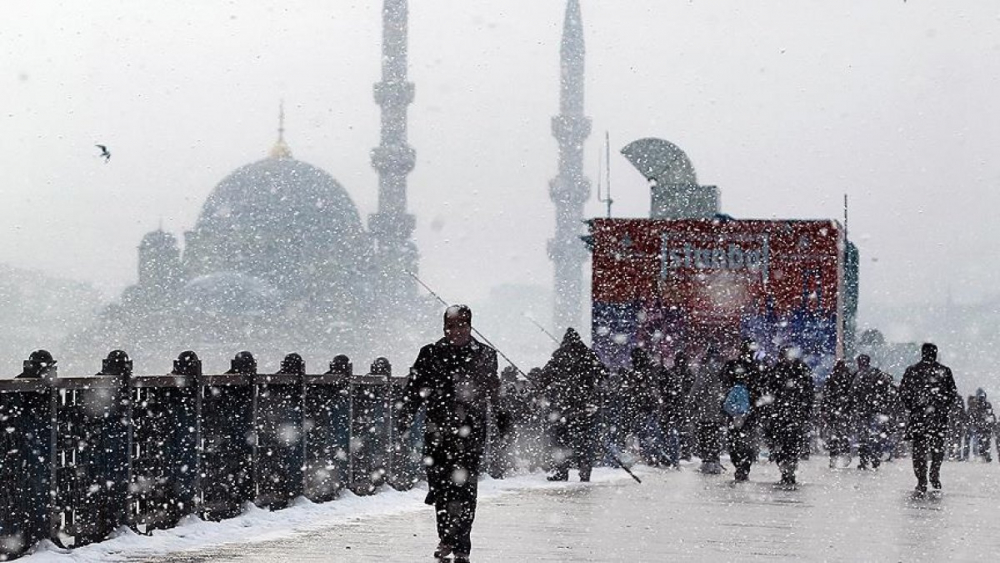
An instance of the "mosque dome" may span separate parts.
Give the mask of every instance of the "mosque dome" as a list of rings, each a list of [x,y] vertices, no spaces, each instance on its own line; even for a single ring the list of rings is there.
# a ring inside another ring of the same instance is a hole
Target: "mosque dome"
[[[320,263],[337,268],[356,269],[366,253],[367,238],[358,211],[345,189],[325,171],[294,158],[280,138],[270,157],[238,168],[223,179],[215,188],[204,204],[194,230],[186,234],[185,265],[189,278],[217,272],[238,272],[265,280],[281,289],[309,274]]]

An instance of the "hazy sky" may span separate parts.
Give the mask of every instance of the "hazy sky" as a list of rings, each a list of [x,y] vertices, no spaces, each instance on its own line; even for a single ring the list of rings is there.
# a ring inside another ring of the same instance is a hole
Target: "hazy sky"
[[[841,218],[843,193],[851,197],[850,229],[862,252],[862,306],[940,299],[950,290],[957,301],[994,295],[1000,278],[995,213],[1000,203],[1000,5],[995,1],[760,1],[582,0],[588,54],[586,107],[595,127],[586,149],[588,175],[594,180],[605,129],[612,133],[615,216],[646,216],[649,189],[616,150],[640,136],[658,136],[673,141],[690,155],[702,183],[721,187],[723,211],[738,217]],[[347,188],[365,218],[376,206],[377,180],[368,153],[378,142],[378,110],[370,92],[380,73],[381,1],[89,2],[32,0],[0,6],[0,261],[90,281],[111,294],[135,281],[136,246],[144,233],[160,225],[178,235],[192,228],[207,194],[231,170],[265,156],[276,139],[278,100],[286,102],[286,137],[295,157],[325,169]],[[410,142],[418,155],[409,190],[424,278],[450,299],[474,301],[493,285],[510,281],[550,285],[552,270],[544,248],[555,226],[547,185],[556,172],[556,148],[549,122],[558,107],[558,54],[564,0],[410,0],[410,78],[416,85],[416,100],[410,109]],[[93,144],[106,143],[114,155],[105,165]],[[587,212],[599,216],[604,207],[592,200]]]

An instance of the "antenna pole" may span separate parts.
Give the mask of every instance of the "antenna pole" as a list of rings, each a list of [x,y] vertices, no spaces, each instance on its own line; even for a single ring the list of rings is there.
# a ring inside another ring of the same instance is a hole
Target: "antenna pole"
[[[609,132],[606,130],[606,147],[605,162],[606,181],[607,201],[606,199],[607,207],[607,217],[611,219],[612,213],[612,208],[613,200],[611,194],[611,182],[610,159],[610,141]]]
[[[849,215],[848,198],[848,194],[844,193],[844,224],[845,240],[849,239],[848,238],[848,227]]]
[[[604,201],[601,190],[602,184],[603,166],[602,158],[603,156],[599,148],[598,151],[598,162],[597,185],[597,198],[599,202],[603,203]]]
[[[606,142],[604,160],[604,171],[606,180],[605,184],[606,190],[606,197],[601,196],[601,156],[599,151],[599,164],[597,188],[598,192],[598,201],[607,205],[607,218],[611,218],[613,200],[611,196],[610,167],[610,146],[609,135],[606,131]]]

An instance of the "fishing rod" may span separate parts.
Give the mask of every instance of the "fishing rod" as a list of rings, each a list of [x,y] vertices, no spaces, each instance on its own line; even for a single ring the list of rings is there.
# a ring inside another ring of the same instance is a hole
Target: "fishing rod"
[[[616,462],[621,469],[622,469],[638,483],[642,484],[641,479],[632,472],[614,453],[614,452],[609,450],[608,454],[614,462]]]
[[[477,329],[473,326],[471,329],[481,340],[491,347],[523,377],[527,380],[530,380],[523,370],[522,370],[505,354]],[[403,270],[415,280],[431,294],[435,298],[446,307],[450,307],[452,305],[444,300],[416,275],[408,270]]]
[[[542,325],[526,314],[524,316],[544,333],[558,345],[562,344],[558,339],[542,326]]]

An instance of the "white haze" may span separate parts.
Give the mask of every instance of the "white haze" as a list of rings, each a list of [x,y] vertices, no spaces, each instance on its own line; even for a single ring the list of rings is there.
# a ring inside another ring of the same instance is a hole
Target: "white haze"
[[[982,304],[991,320],[1000,276],[994,211],[1000,202],[1000,121],[995,97],[1000,88],[1000,7],[993,1],[780,2],[620,0],[585,0],[582,5],[587,45],[587,110],[595,128],[586,148],[588,175],[595,181],[603,131],[612,132],[615,215],[642,216],[649,210],[646,183],[615,153],[627,142],[646,135],[667,138],[687,150],[703,183],[721,187],[723,211],[738,217],[841,218],[843,193],[850,194],[850,230],[861,251],[861,324],[883,326],[892,338],[949,338],[934,321],[918,320],[926,303]],[[276,137],[278,100],[286,102],[286,137],[295,157],[328,170],[349,191],[365,217],[375,209],[378,183],[368,153],[378,142],[379,113],[370,93],[380,73],[381,2],[313,1],[251,2],[58,2],[39,0],[0,5],[0,224],[0,263],[88,282],[113,297],[136,278],[136,246],[143,234],[159,226],[178,235],[191,228],[208,193],[235,167],[264,157]],[[417,87],[408,127],[418,164],[409,178],[409,210],[419,218],[416,236],[424,279],[449,300],[481,302],[500,284],[551,285],[552,269],[544,248],[555,227],[547,184],[556,172],[556,147],[548,123],[558,109],[558,50],[565,2],[561,0],[410,0],[410,79]],[[105,165],[93,144],[108,144],[113,158]],[[910,305],[914,322],[889,310]],[[587,213],[601,215],[604,207],[592,200]]]

